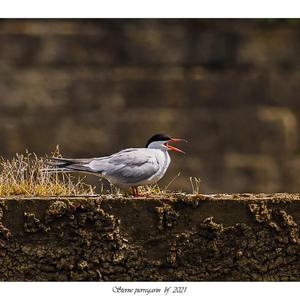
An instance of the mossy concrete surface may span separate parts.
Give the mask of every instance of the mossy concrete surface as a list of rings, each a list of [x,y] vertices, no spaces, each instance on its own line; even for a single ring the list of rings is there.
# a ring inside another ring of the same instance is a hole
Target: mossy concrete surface
[[[164,281],[281,281],[300,281],[300,243],[299,234],[300,212],[300,194],[245,194],[195,195],[173,194],[168,196],[138,198],[115,196],[55,198],[20,198],[0,199],[0,280],[5,281],[137,281],[141,280]]]

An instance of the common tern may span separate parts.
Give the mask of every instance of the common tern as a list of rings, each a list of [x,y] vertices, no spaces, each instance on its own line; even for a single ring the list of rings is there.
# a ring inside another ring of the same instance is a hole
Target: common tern
[[[134,196],[138,196],[138,186],[150,185],[159,181],[165,174],[171,161],[168,151],[170,150],[182,153],[186,153],[185,152],[169,144],[170,143],[185,141],[184,139],[172,138],[165,134],[160,133],[152,136],[147,142],[144,148],[129,148],[116,153],[109,156],[84,159],[78,159],[60,158],[54,157],[50,158],[49,164],[57,170],[86,173],[106,178],[112,184],[124,189],[132,188],[133,194]]]

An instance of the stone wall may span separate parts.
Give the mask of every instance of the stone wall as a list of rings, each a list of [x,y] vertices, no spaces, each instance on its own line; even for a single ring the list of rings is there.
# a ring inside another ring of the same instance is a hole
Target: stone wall
[[[299,233],[300,213],[300,195],[284,194],[251,194],[195,195],[173,194],[146,198],[125,198],[115,195],[90,198],[22,198],[0,199],[0,281],[7,281],[168,281],[300,281],[300,244]]]
[[[42,155],[51,152],[58,143],[65,156],[96,156],[105,155],[126,147],[143,146],[149,136],[157,132],[167,132],[172,135],[186,138],[191,142],[184,146],[188,154],[184,156],[173,155],[174,161],[162,184],[167,184],[180,171],[181,175],[170,187],[191,190],[188,177],[195,176],[202,178],[202,192],[256,192],[297,191],[300,181],[299,128],[298,121],[300,113],[299,90],[300,64],[300,23],[295,21],[241,20],[1,20],[0,28],[0,154],[10,156],[27,148]]]

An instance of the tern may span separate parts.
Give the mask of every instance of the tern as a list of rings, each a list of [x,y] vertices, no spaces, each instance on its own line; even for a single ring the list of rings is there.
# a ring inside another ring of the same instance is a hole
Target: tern
[[[177,152],[184,153],[185,152],[169,144],[187,140],[176,138],[172,138],[165,134],[160,133],[152,136],[147,142],[144,148],[128,148],[109,156],[93,158],[81,159],[60,158],[54,157],[50,158],[49,164],[57,170],[85,173],[91,174],[105,178],[111,183],[123,189],[127,189],[132,188],[134,197],[139,195],[138,186],[150,185],[159,181],[165,174],[170,164],[171,160],[168,151],[172,150]]]

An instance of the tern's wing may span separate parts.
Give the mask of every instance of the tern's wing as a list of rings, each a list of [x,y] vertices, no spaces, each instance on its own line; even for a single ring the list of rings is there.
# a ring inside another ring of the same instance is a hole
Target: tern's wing
[[[92,170],[100,172],[105,176],[113,178],[117,181],[128,184],[136,183],[144,180],[149,178],[157,173],[159,169],[159,165],[157,160],[155,156],[149,150],[142,148],[131,148],[119,152],[108,157],[92,160],[88,165]]]

